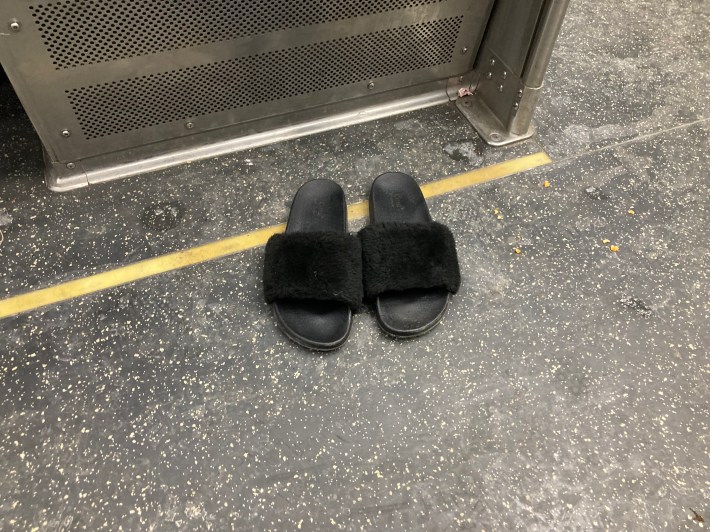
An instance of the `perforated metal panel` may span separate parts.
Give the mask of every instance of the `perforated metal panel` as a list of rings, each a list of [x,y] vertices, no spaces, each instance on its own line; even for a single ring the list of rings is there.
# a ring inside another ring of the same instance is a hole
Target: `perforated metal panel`
[[[445,79],[470,71],[494,0],[0,0],[0,20],[20,20],[21,30],[2,40],[0,58],[44,142],[51,160],[63,163],[81,161],[111,154],[183,139],[182,149],[200,134],[212,136],[224,129],[258,133],[281,124],[288,127],[308,116],[320,118],[341,104],[348,109],[358,108],[353,102],[388,101],[383,95],[406,89],[413,96],[431,84]]]
[[[220,0],[213,1],[194,0],[70,0],[29,5],[47,51],[57,69],[74,67],[139,56],[294,28],[348,19],[442,2],[443,0]]]
[[[66,92],[87,140],[191,118],[289,98],[364,81],[452,62],[463,16],[451,18],[281,50],[147,76],[74,89]]]

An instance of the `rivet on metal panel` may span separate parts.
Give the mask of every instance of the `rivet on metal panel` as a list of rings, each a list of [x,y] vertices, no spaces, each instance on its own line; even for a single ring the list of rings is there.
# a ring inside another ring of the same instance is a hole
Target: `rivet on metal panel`
[[[508,72],[507,71],[503,71],[502,74],[502,79],[506,80],[508,76]]]
[[[487,72],[486,77],[486,79],[492,79],[493,74],[491,73],[493,72]]]
[[[20,22],[16,20],[12,20],[9,25],[10,29],[15,32],[19,32],[21,28]]]
[[[522,98],[523,96],[523,89],[519,89],[517,94],[518,98]]]
[[[75,169],[76,166],[75,163],[69,162],[71,163],[67,163],[66,166],[69,170]]]
[[[190,122],[187,122],[185,125],[186,128],[189,129],[193,129],[194,127],[194,123]]]
[[[489,60],[489,64],[492,66],[495,66],[496,62],[494,58],[492,58]]]
[[[513,106],[513,108],[516,112],[518,110],[520,106],[519,102],[515,102]]]
[[[464,77],[462,74],[461,76],[459,76],[458,80],[460,81],[458,82],[462,82],[464,81]]]
[[[468,48],[467,47],[463,47],[461,50],[461,54],[464,55],[468,52]]]
[[[498,90],[498,91],[502,93],[504,90],[504,86],[503,84],[499,85]]]
[[[367,86],[368,89],[371,90],[375,88],[375,84],[374,82],[370,82]]]
[[[69,138],[71,135],[71,131],[67,129],[65,129],[61,131],[61,133],[62,137],[67,138]]]

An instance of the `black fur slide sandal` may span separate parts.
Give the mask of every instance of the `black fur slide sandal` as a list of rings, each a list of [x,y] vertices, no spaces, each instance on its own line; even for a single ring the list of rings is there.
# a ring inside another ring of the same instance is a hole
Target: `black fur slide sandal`
[[[359,232],[363,253],[363,275],[365,298],[374,302],[375,311],[380,326],[387,334],[400,338],[416,337],[428,332],[441,320],[448,306],[450,295],[458,291],[461,280],[454,238],[447,226],[432,221],[424,196],[416,181],[408,175],[400,173],[387,173],[378,177],[373,183],[370,194],[370,224]]]
[[[352,325],[352,315],[362,304],[362,259],[359,239],[347,233],[347,206],[342,188],[333,181],[322,179],[307,182],[299,190],[294,198],[285,233],[273,236],[266,245],[264,268],[264,293],[266,302],[271,304],[278,325],[287,336],[298,344],[314,350],[325,351],[336,349],[346,341]]]

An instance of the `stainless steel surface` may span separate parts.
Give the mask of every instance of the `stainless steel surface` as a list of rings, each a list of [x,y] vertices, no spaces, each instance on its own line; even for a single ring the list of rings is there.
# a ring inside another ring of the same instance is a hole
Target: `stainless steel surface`
[[[459,98],[469,94],[471,94],[471,89],[477,82],[477,77],[475,72],[472,71],[460,76],[450,78],[447,83],[446,90],[449,100],[454,101]]]
[[[524,89],[519,90],[520,106],[516,108],[508,127],[511,134],[524,134],[532,123],[534,112],[537,106],[545,74],[550,61],[555,43],[559,35],[569,4],[569,0],[549,0],[545,5],[539,23],[528,57],[523,76]]]
[[[29,15],[40,28],[42,41],[57,68],[69,68],[132,58],[290,30],[355,19],[370,15],[387,16],[400,10],[442,4],[442,0],[328,0],[253,0],[245,1],[223,0],[112,0],[67,0],[62,2],[30,3]]]
[[[492,74],[490,78],[486,77],[479,82],[475,92],[476,96],[484,101],[486,105],[498,118],[501,123],[501,128],[508,129],[509,123],[513,117],[514,103],[518,101],[518,92],[524,88],[521,78],[513,73],[506,64],[495,55],[493,51],[487,48],[483,48],[477,63],[483,66],[484,70]]]
[[[62,192],[90,185],[159,170],[197,160],[213,157],[359,123],[444,103],[449,101],[444,81],[423,86],[426,92],[412,95],[418,88],[401,90],[380,95],[376,104],[364,107],[356,103],[332,105],[332,111],[327,108],[301,111],[301,116],[296,116],[294,124],[283,127],[277,126],[277,119],[261,122],[264,131],[246,134],[240,126],[216,131],[201,136],[195,139],[175,139],[169,142],[140,147],[126,152],[118,152],[81,161],[71,168],[67,165],[47,161],[47,183],[52,190]]]
[[[181,125],[175,132],[172,124],[190,118],[196,129],[205,130],[291,111],[295,108],[310,107],[367,94],[369,80],[377,80],[374,90],[384,90],[411,85],[466,71],[466,61],[458,58],[454,52],[462,31],[463,16],[448,16],[442,19],[415,24],[410,19],[405,26],[385,29],[380,22],[378,31],[337,38],[332,33],[323,41],[305,44],[303,39],[313,40],[310,34],[293,40],[288,48],[264,52],[263,47],[254,41],[243,51],[247,54],[225,60],[107,82],[86,84],[68,91],[67,95],[83,136],[91,149],[82,153],[97,154],[109,146],[121,148],[183,134]]]
[[[0,19],[24,19],[23,31],[4,39],[0,59],[41,137],[50,160],[65,163],[204,132],[352,99],[361,99],[365,106],[374,94],[444,79],[470,71],[494,0],[343,0],[324,2],[317,0],[256,0],[252,2],[145,0],[69,0],[55,4],[13,0],[0,3]],[[66,129],[72,132],[71,139],[60,135]]]
[[[484,141],[493,146],[504,146],[530,138],[534,133],[534,126],[530,123],[527,130],[521,134],[517,134],[510,132],[507,128],[502,125],[496,116],[477,95],[474,95],[456,100],[456,105],[459,110],[469,121],[475,128]]]
[[[480,51],[475,63],[475,70],[481,74],[472,102],[461,108],[465,115],[484,138],[494,145],[498,145],[529,137],[532,130],[531,125],[545,73],[570,0],[535,0],[524,3],[513,0],[497,0]]]
[[[497,145],[528,136],[538,94],[528,82],[542,79],[568,0],[379,0],[254,0],[247,2],[192,0],[71,0],[49,3],[32,0],[5,0],[0,6],[0,18],[16,30],[3,35],[0,60],[41,138],[46,152],[48,182],[56,191],[156,169],[189,159],[232,151],[330,128],[457,97],[459,89],[476,89],[465,113],[488,141]]]
[[[559,35],[570,0],[550,0],[545,4],[535,36],[528,57],[523,76],[524,83],[529,87],[538,88],[542,86],[545,74],[551,58],[555,43]]]
[[[523,73],[527,59],[530,45],[533,40],[538,25],[538,21],[544,5],[549,0],[496,0],[481,48],[493,51],[496,57],[495,61],[505,63],[511,73],[520,77]],[[478,60],[476,64],[482,64]]]
[[[541,92],[541,88],[534,88],[526,87],[523,91],[522,95],[518,96],[519,101],[514,103],[511,118],[508,124],[508,130],[512,135],[526,134],[530,127],[533,117]]]

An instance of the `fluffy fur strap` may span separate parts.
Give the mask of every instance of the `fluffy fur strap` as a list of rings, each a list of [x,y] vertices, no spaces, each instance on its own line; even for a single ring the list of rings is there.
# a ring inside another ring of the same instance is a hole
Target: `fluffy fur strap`
[[[361,304],[363,295],[362,280],[362,262],[360,241],[355,237],[344,233],[330,232],[300,232],[275,235],[268,241],[265,252],[264,275],[264,293],[267,304],[284,298],[340,301],[347,304],[355,311]]]
[[[363,273],[365,297],[371,299],[386,291],[398,291],[416,288],[442,287],[453,293],[458,291],[460,284],[460,274],[454,239],[448,227],[436,222],[426,223],[381,223],[368,226],[359,232],[363,250]]]

